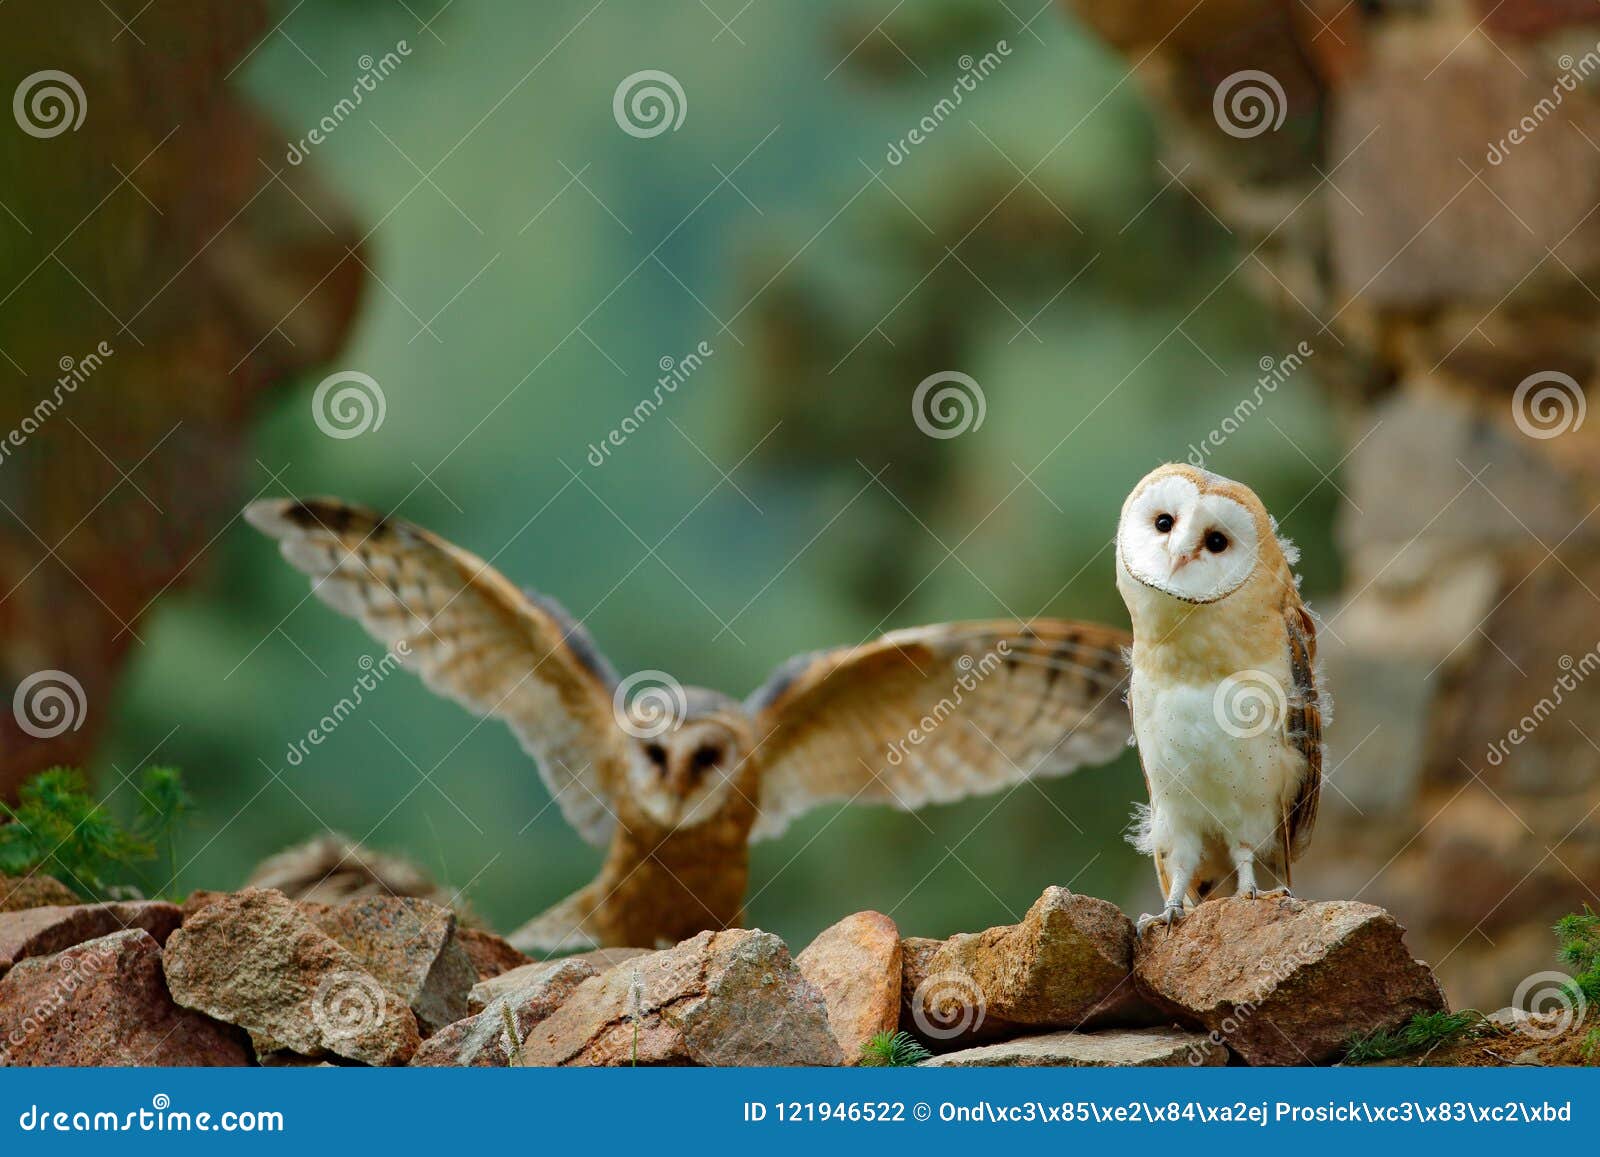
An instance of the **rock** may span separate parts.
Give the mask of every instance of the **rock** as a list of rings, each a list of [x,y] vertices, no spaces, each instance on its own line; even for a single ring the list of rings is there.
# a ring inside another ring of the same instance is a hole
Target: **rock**
[[[477,1015],[448,1026],[427,1040],[410,1062],[415,1066],[507,1066],[511,1060],[505,1028],[505,1010],[509,1007],[517,1026],[518,1040],[526,1041],[530,1032],[560,1007],[584,981],[600,974],[594,963],[576,957],[530,965],[528,970],[514,970],[524,974],[520,986],[496,994]],[[497,982],[512,974],[504,974]]]
[[[81,903],[80,899],[64,884],[52,877],[40,874],[33,874],[25,877],[11,877],[0,875],[0,913],[19,911],[31,908],[50,906],[75,906]]]
[[[1090,1032],[1063,1031],[1019,1038],[945,1054],[924,1063],[930,1067],[1145,1067],[1218,1066],[1226,1064],[1227,1049],[1216,1045],[1205,1035],[1172,1028],[1113,1029]]]
[[[556,1012],[537,1026],[525,1042],[524,1063],[532,1065],[572,1065],[683,1064],[759,1066],[842,1064],[842,1054],[828,1027],[827,1008],[820,992],[799,973],[780,939],[762,931],[734,929],[720,932],[705,931],[671,949],[645,954],[584,982]]]
[[[467,995],[478,979],[478,972],[465,948],[456,940],[456,917],[450,910],[421,899],[392,896],[359,897],[335,906],[307,902],[300,905],[315,925],[350,951],[383,987],[407,1003],[416,1016],[420,1030],[425,1036],[468,1015]]]
[[[149,932],[158,944],[164,943],[182,919],[181,911],[172,904],[156,901],[122,901],[111,903],[33,908],[0,914],[0,976],[15,963],[27,957],[49,955],[87,941],[132,928]]]
[[[287,1050],[315,1058],[330,1054],[369,1064],[392,1064],[407,1061],[420,1042],[416,1019],[404,1000],[386,990],[353,953],[321,931],[299,907],[275,890],[248,889],[206,905],[169,938],[164,959],[166,976],[176,1002],[247,1030],[259,1054]]]
[[[829,1026],[842,1051],[846,1064],[855,1064],[861,1045],[876,1033],[895,1030],[899,1022],[903,963],[900,937],[894,921],[880,913],[869,911],[849,916],[820,933],[794,961],[802,974],[821,992],[827,1005]]]
[[[243,1033],[199,1013],[178,1008],[171,999],[162,971],[160,946],[147,931],[135,928],[88,941],[51,956],[38,956],[18,962],[0,982],[0,1066],[234,1066],[250,1064],[252,1054]]]
[[[229,896],[228,892],[203,889],[197,889],[189,894],[184,900],[181,906],[182,913],[185,920],[207,906]]]
[[[548,961],[532,961],[474,985],[468,996],[468,1010],[474,1014],[481,1012],[498,997],[509,994],[538,981],[550,973],[553,965],[570,964],[583,967],[585,977],[601,974],[623,962],[648,954],[649,949],[611,948],[577,954]]]
[[[467,923],[476,923],[458,892],[438,884],[427,872],[406,859],[371,850],[336,832],[327,832],[261,861],[251,874],[246,886],[279,890],[292,899],[336,905],[357,897],[394,896],[421,898],[454,911]]]
[[[1600,112],[1584,90],[1552,103],[1550,78],[1507,67],[1498,54],[1444,56],[1460,39],[1456,29],[1434,27],[1432,45],[1416,41],[1413,52],[1376,52],[1360,83],[1347,86],[1330,108],[1328,155],[1343,158],[1338,181],[1345,195],[1328,200],[1332,265],[1340,291],[1377,306],[1418,310],[1454,300],[1490,301],[1516,308],[1564,284],[1566,277],[1590,277],[1600,260],[1600,223],[1588,216],[1600,185],[1600,159],[1584,138],[1595,138]],[[1435,61],[1428,78],[1433,101],[1412,100],[1419,58]],[[1529,133],[1527,118],[1544,101],[1550,122]],[[1520,143],[1507,140],[1521,125]]]
[[[455,936],[473,963],[479,981],[489,979],[531,962],[530,958],[496,935],[478,929],[458,927]]]
[[[1052,886],[1036,901],[1020,924],[950,937],[927,964],[934,977],[944,977],[946,1020],[951,1000],[974,1002],[985,1019],[992,1017],[1016,1025],[1079,1028],[1105,1025],[1149,1024],[1157,1020],[1140,995],[1131,975],[1135,935],[1132,922],[1111,903]],[[941,1012],[930,981],[923,1007],[932,1015]]]
[[[1247,1064],[1317,1064],[1335,1059],[1352,1036],[1402,1024],[1416,1014],[1445,1009],[1444,995],[1426,964],[1412,958],[1403,941],[1403,928],[1384,909],[1352,901],[1310,903],[1286,897],[1230,898],[1205,902],[1170,930],[1157,924],[1139,945],[1134,965],[1139,982],[1161,1006],[1210,1030]]]
[[[917,936],[902,939],[901,1029],[910,1032],[935,1052],[962,1048],[985,1041],[1006,1039],[1025,1033],[1027,1028],[990,1015],[986,1004],[981,1003],[972,979],[964,974],[938,973],[934,964],[946,942]]]

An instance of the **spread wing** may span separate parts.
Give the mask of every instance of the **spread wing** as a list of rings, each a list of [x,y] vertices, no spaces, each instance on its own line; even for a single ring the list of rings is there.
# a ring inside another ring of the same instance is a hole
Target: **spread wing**
[[[330,499],[300,501],[277,499],[254,503],[244,512],[248,522],[279,541],[285,559],[312,578],[315,595],[358,622],[417,671],[432,690],[454,700],[473,713],[505,720],[537,762],[546,783],[570,823],[590,842],[605,843],[615,822],[607,800],[636,750],[615,722],[612,703],[616,677],[581,626],[551,600],[525,596],[489,564],[418,527]]]
[[[997,790],[1034,777],[1063,775],[1083,765],[1110,761],[1125,748],[1131,729],[1124,697],[1129,634],[1110,627],[1051,620],[947,624],[895,632],[867,645],[799,656],[780,668],[745,704],[752,715],[762,764],[760,815],[751,838],[777,836],[795,816],[820,803],[840,800],[883,803],[906,809]]]
[[[1316,681],[1316,642],[1315,623],[1310,612],[1295,599],[1284,610],[1293,686],[1286,721],[1286,741],[1304,756],[1307,768],[1286,814],[1284,839],[1291,857],[1298,857],[1309,844],[1318,809],[1323,764],[1322,715]]]

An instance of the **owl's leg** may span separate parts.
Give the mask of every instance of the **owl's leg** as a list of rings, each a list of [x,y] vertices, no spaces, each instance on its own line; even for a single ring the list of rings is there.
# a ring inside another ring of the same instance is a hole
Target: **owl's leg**
[[[1141,937],[1153,924],[1164,923],[1169,927],[1185,916],[1185,900],[1193,888],[1201,857],[1198,848],[1181,847],[1163,855],[1158,854],[1158,876],[1165,885],[1164,909],[1160,914],[1143,914],[1136,923],[1136,931]]]
[[[1233,860],[1237,879],[1236,896],[1254,900],[1258,893],[1255,877],[1254,848],[1244,845],[1234,848]]]

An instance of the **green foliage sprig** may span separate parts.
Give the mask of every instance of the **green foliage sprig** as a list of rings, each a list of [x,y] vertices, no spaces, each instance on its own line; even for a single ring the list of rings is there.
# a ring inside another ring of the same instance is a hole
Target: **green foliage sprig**
[[[931,1058],[932,1053],[906,1031],[894,1032],[879,1032],[861,1044],[859,1053],[858,1064],[864,1067],[906,1067],[918,1065]]]
[[[1379,1029],[1353,1038],[1349,1043],[1345,1057],[1346,1063],[1365,1063],[1411,1056],[1480,1030],[1486,1023],[1483,1013],[1468,1009],[1457,1012],[1419,1013],[1399,1028],[1392,1030]]]
[[[1574,973],[1573,985],[1581,992],[1587,1004],[1600,1005],[1600,916],[1586,907],[1584,912],[1569,914],[1556,923],[1554,930],[1559,943],[1558,956]]]
[[[135,782],[138,805],[132,820],[120,821],[95,800],[81,770],[57,766],[32,777],[21,786],[15,808],[0,802],[0,831],[0,874],[23,876],[37,873],[54,877],[85,899],[97,900],[137,884],[138,866],[150,863],[164,851],[169,867],[168,888],[175,882],[178,869],[175,838],[180,822],[193,811],[193,802],[177,769],[151,766]]]

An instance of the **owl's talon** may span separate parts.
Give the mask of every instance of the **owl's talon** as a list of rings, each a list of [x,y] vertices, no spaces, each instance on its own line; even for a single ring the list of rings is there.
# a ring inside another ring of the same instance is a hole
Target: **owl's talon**
[[[1165,925],[1169,928],[1186,915],[1182,904],[1166,906],[1160,914],[1142,914],[1136,923],[1136,934],[1142,938],[1150,927],[1158,923]]]
[[[1296,899],[1294,893],[1287,887],[1281,887],[1258,893],[1261,898],[1281,898]]]

